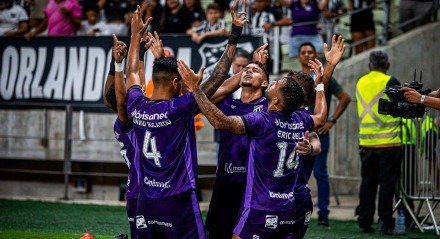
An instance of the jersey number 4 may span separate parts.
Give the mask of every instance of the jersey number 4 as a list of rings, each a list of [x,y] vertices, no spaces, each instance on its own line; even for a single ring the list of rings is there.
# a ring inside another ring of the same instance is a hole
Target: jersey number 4
[[[287,146],[288,146],[287,142],[278,142],[277,145],[280,150],[278,162],[276,170],[274,170],[274,172],[273,176],[276,177],[282,177],[284,174],[284,164],[286,156]],[[298,165],[298,161],[299,155],[297,155],[295,150],[293,150],[289,156],[286,163],[285,163],[287,168],[290,169],[296,169]]]
[[[159,151],[157,151],[156,143],[156,139],[155,137],[151,137],[151,133],[152,132],[146,131],[144,139],[143,149],[142,151],[144,156],[148,159],[153,159],[156,166],[161,167],[160,158],[161,160],[161,155]],[[150,146],[151,146],[151,151],[148,151]]]

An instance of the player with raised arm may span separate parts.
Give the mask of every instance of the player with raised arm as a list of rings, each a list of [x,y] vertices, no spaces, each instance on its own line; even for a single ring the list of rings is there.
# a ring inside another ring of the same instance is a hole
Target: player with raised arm
[[[266,92],[269,110],[251,113],[243,116],[226,116],[210,102],[198,85],[203,75],[203,69],[196,75],[183,61],[179,61],[179,71],[185,83],[193,93],[196,100],[201,110],[215,128],[226,130],[236,134],[246,134],[251,137],[246,188],[244,201],[240,212],[241,216],[234,230],[234,238],[292,238],[293,213],[294,207],[293,200],[294,190],[298,173],[297,167],[303,156],[295,148],[299,142],[305,142],[308,148],[307,152],[312,152],[310,144],[304,140],[306,132],[321,126],[325,123],[326,105],[323,92],[325,86],[318,84],[316,98],[316,114],[312,116],[305,110],[298,110],[304,102],[304,93],[298,83],[291,77],[286,77],[272,83]],[[317,75],[317,83],[321,83],[322,67],[319,61],[314,62],[310,61],[310,65]],[[300,73],[296,77],[311,77]]]
[[[194,116],[199,110],[193,94],[187,93],[180,96],[181,84],[181,77],[178,72],[176,59],[171,57],[156,59],[153,64],[153,80],[154,86],[151,98],[146,98],[142,92],[138,66],[135,61],[139,54],[139,43],[140,37],[146,26],[141,20],[138,9],[133,15],[131,27],[132,34],[128,58],[127,85],[127,112],[133,124],[137,144],[136,147],[140,149],[138,156],[138,170],[140,191],[136,219],[138,238],[205,238],[199,206],[194,190],[197,177],[197,157],[194,126]],[[206,94],[210,97],[225,80],[233,58],[237,42],[241,34],[242,27],[247,21],[243,14],[235,15],[235,6],[230,10],[233,15],[233,23],[232,32],[224,53],[212,75],[201,87]],[[153,45],[158,39],[152,39]]]

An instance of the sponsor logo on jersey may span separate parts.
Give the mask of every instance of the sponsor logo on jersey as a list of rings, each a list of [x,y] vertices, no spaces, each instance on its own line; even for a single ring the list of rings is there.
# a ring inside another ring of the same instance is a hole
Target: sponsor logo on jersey
[[[255,234],[253,236],[252,234],[252,239],[260,239],[260,236]]]
[[[259,112],[263,110],[263,105],[256,105],[255,107],[254,105],[253,112]]]
[[[225,172],[229,174],[240,173],[246,173],[246,166],[235,166],[231,163],[226,163],[225,166]]]
[[[163,182],[157,181],[154,179],[148,179],[148,177],[145,177],[144,179],[144,183],[148,186],[162,188],[166,189],[171,187],[170,182],[171,181]]]
[[[147,225],[145,219],[143,215],[137,215],[136,218],[136,228],[138,229],[142,229],[147,228]]]
[[[294,225],[295,223],[295,221],[293,220],[289,220],[291,221],[280,221],[279,224],[282,225]]]
[[[294,194],[293,192],[285,193],[275,192],[269,191],[269,195],[271,198],[284,199],[288,199],[290,200],[294,198]]]
[[[278,216],[276,215],[266,215],[266,219],[265,226],[266,228],[275,229],[277,228],[278,222]]]

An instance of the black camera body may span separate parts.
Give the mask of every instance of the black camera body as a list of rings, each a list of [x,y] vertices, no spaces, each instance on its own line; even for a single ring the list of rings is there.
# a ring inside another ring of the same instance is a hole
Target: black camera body
[[[389,100],[383,98],[379,99],[378,111],[380,114],[389,115],[393,117],[414,118],[420,118],[424,116],[425,110],[425,106],[420,104],[412,103],[406,101],[401,86],[392,86],[387,88],[384,92],[389,98]],[[426,95],[432,91],[428,89],[423,90],[423,84],[416,81],[411,81],[413,82],[403,84],[407,87],[414,89],[421,94]]]

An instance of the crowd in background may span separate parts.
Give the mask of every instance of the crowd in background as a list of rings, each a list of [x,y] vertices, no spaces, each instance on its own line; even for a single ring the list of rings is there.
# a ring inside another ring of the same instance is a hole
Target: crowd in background
[[[204,9],[200,0],[50,0],[0,0],[0,36],[24,36],[29,40],[38,35],[43,34],[50,36],[98,36],[115,34],[119,36],[128,35],[131,16],[137,5],[141,6],[142,15],[144,19],[154,17],[149,30],[160,33],[181,34],[188,34],[194,42],[200,43],[208,37],[227,35],[225,13],[229,9],[230,0],[215,0]],[[264,41],[270,44],[273,40],[273,27],[278,26],[282,27],[281,34],[281,42],[289,44],[288,56],[297,57],[299,46],[305,42],[310,42],[317,47],[317,52],[322,54],[322,43],[328,29],[332,28],[333,33],[342,34],[338,25],[339,18],[350,10],[350,28],[352,41],[358,41],[370,37],[368,41],[354,47],[357,53],[375,46],[375,25],[373,16],[374,0],[348,0],[348,5],[342,0],[252,0],[240,8],[248,14],[250,21],[244,34],[262,36]],[[404,31],[429,21],[436,6],[432,0],[414,3],[410,0],[402,0],[399,13],[400,17],[399,22],[404,23],[415,17],[419,17],[416,21],[403,27]],[[408,11],[409,4],[412,11]]]

